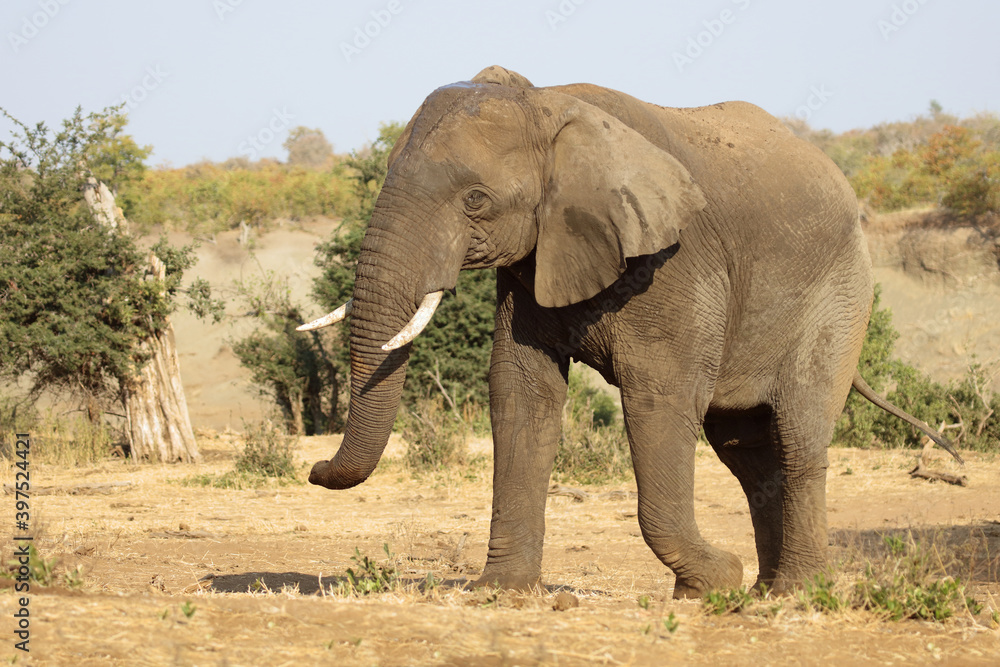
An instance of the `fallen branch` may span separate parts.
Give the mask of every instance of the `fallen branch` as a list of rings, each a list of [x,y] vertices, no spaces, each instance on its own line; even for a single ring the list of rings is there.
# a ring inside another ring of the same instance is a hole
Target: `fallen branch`
[[[916,467],[908,473],[912,478],[920,478],[932,481],[939,480],[951,484],[961,486],[968,486],[968,480],[966,475],[957,475],[949,473],[927,469],[925,465],[925,459],[935,444],[928,436],[923,439],[924,445],[918,458]],[[940,431],[944,430],[944,423],[942,422],[938,429]]]
[[[961,486],[968,486],[968,481],[966,475],[956,475],[949,473],[924,469],[919,465],[909,472],[910,476],[916,478],[921,478],[933,481],[939,480],[951,484]]]
[[[577,502],[582,502],[589,498],[589,494],[583,490],[558,484],[552,484],[548,490],[548,495],[566,496],[571,497]]]

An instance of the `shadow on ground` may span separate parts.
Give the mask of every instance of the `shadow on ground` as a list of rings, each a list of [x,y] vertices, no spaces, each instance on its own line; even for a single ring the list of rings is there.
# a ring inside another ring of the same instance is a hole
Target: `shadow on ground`
[[[1000,583],[1000,521],[989,520],[963,526],[930,526],[907,528],[894,528],[883,530],[841,530],[832,532],[830,538],[835,558],[855,558],[862,561],[880,560],[891,555],[890,544],[911,546],[916,544],[926,554],[938,561],[942,569],[949,575],[968,583],[993,584]]]
[[[215,576],[210,582],[209,590],[224,593],[242,593],[263,591],[280,592],[284,590],[295,590],[301,595],[321,595],[321,588],[327,592],[338,589],[341,584],[348,584],[347,576],[322,576],[293,572],[247,572],[236,574]],[[579,595],[608,595],[607,591],[574,588],[555,584],[541,585],[541,594],[546,595],[558,593],[564,591]],[[433,585],[439,589],[467,590],[471,588],[473,580],[464,578],[436,580]],[[428,583],[426,578],[410,577],[400,577],[399,581],[404,588],[426,592]]]

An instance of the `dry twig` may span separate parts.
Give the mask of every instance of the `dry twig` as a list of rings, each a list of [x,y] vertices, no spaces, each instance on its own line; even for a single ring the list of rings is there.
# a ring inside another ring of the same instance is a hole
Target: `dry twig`
[[[940,471],[930,470],[925,467],[925,458],[934,446],[934,442],[928,437],[924,437],[923,440],[924,445],[918,458],[916,467],[909,472],[910,476],[916,478],[922,478],[932,481],[939,480],[950,484],[962,486],[968,486],[968,480],[966,475],[957,475]],[[945,425],[943,421],[938,428],[939,432],[945,430]]]

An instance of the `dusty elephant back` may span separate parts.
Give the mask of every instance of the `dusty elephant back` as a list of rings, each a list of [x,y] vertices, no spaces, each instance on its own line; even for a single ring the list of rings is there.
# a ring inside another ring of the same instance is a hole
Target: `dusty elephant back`
[[[842,225],[839,229],[827,229],[824,233],[849,239],[858,225],[856,196],[842,172],[822,151],[794,135],[780,120],[753,104],[737,100],[702,107],[682,108],[663,107],[641,101],[624,93],[588,84],[573,84],[549,89],[578,98],[611,114],[678,159],[706,193],[710,208],[723,209],[728,216],[741,215],[750,218],[764,217],[796,224],[798,230],[816,216],[821,216],[826,227],[835,219]]]

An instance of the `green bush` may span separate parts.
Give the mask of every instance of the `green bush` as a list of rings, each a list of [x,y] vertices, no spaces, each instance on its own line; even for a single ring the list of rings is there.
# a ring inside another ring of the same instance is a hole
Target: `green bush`
[[[419,398],[405,408],[401,416],[402,436],[408,445],[405,456],[405,462],[414,471],[439,470],[465,461],[467,439],[472,427],[455,408],[445,404],[444,399],[439,395],[433,397]]]
[[[610,396],[587,384],[581,372],[575,368],[570,369],[567,399],[563,413],[562,439],[555,460],[554,471],[557,476],[583,483],[598,483],[628,479],[632,474],[628,439],[619,414],[619,410]]]
[[[251,380],[263,394],[270,397],[281,412],[288,432],[295,435],[312,435],[339,431],[343,423],[343,408],[340,395],[346,374],[343,356],[338,347],[343,341],[335,330],[322,330],[304,333],[294,330],[303,320],[301,308],[292,301],[286,280],[268,274],[259,282],[243,281],[237,285],[237,292],[262,327],[243,338],[232,343],[233,352],[251,373]]]
[[[303,483],[298,479],[293,452],[294,439],[282,432],[269,421],[264,421],[257,424],[244,422],[244,448],[238,452],[234,461],[233,469],[221,474],[202,474],[186,478],[178,482],[183,486],[206,487],[239,490],[277,485],[298,484]]]
[[[860,373],[876,392],[885,393],[888,401],[936,428],[942,423],[962,425],[959,430],[949,430],[947,435],[958,447],[982,451],[1000,451],[1000,397],[987,389],[989,382],[988,369],[981,364],[972,363],[966,376],[960,381],[945,385],[934,381],[916,368],[893,358],[893,347],[900,334],[892,326],[891,311],[880,304],[880,288],[876,285],[874,305],[859,364]],[[865,448],[921,447],[923,433],[902,420],[880,409],[852,390],[836,426],[833,441],[836,445]]]
[[[183,262],[168,263],[165,283],[145,279],[145,253],[128,233],[109,233],[85,202],[84,193],[89,189],[88,170],[115,178],[123,190],[136,175],[137,147],[120,134],[125,120],[115,108],[86,116],[79,108],[56,132],[40,123],[33,128],[7,116],[17,127],[10,141],[0,142],[0,284],[4,289],[0,314],[0,379],[14,383],[19,380],[30,382],[29,395],[34,400],[42,393],[59,394],[85,403],[94,422],[108,404],[123,402],[123,388],[150,357],[143,341],[168,326],[168,316],[176,306]],[[178,249],[174,259],[182,257],[186,251]]]
[[[245,437],[244,449],[234,462],[234,471],[269,477],[288,478],[296,476],[293,454],[293,439],[279,431],[271,422],[267,421],[256,425],[244,423]]]

